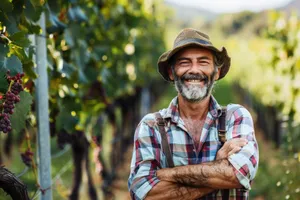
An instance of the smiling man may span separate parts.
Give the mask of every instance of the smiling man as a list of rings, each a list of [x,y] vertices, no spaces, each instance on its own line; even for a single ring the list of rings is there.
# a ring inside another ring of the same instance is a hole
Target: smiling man
[[[162,54],[158,61],[158,70],[166,81],[173,82],[178,94],[171,102],[169,107],[158,112],[146,115],[139,124],[136,130],[134,138],[134,149],[132,157],[130,177],[128,183],[132,199],[151,199],[155,200],[166,199],[176,199],[180,200],[189,199],[248,199],[248,193],[251,182],[255,176],[258,166],[258,148],[254,133],[253,121],[249,112],[243,107],[237,104],[228,104],[223,110],[211,93],[215,81],[222,79],[230,69],[230,59],[224,46],[221,51],[213,46],[207,35],[194,29],[189,28],[181,31],[175,40],[173,49]]]

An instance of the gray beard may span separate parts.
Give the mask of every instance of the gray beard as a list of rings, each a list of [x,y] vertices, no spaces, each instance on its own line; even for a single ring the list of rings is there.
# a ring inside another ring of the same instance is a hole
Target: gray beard
[[[184,83],[184,79],[180,78],[174,73],[175,77],[175,87],[178,93],[180,93],[184,99],[190,102],[199,102],[206,98],[206,97],[210,95],[213,88],[214,82],[214,77],[216,73],[215,70],[208,79],[208,76],[207,78],[207,82],[206,80],[203,87],[202,87],[198,85],[191,84],[189,85],[185,85]]]

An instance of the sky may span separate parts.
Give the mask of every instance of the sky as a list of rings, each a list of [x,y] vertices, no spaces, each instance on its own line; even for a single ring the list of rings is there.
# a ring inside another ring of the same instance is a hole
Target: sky
[[[235,12],[244,11],[242,10],[260,11],[266,9],[276,8],[279,7],[283,6],[294,0],[166,0],[164,1],[173,2],[177,4],[196,7],[203,8],[210,11],[218,13]]]

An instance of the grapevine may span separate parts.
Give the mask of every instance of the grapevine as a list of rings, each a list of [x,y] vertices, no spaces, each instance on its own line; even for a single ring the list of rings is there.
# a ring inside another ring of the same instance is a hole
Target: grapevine
[[[0,105],[0,108],[2,108],[2,110],[0,113],[0,129],[3,133],[7,133],[11,132],[12,129],[11,124],[10,117],[14,112],[15,104],[19,102],[20,102],[20,98],[19,93],[24,90],[23,86],[22,85],[22,77],[25,75],[22,73],[18,73],[14,76],[10,76],[10,72],[8,69],[6,76],[6,78],[9,84],[9,87],[5,95],[0,99],[4,102]]]

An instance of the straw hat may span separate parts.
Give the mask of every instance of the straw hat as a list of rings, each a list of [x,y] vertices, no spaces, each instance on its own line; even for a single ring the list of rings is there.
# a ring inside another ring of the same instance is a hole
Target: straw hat
[[[173,81],[169,79],[168,69],[170,66],[170,58],[179,51],[184,48],[190,46],[198,46],[202,48],[206,48],[212,50],[212,53],[214,53],[219,61],[222,65],[220,75],[218,79],[222,78],[226,75],[229,70],[230,66],[230,58],[227,53],[227,50],[223,46],[221,50],[220,50],[213,46],[213,45],[210,41],[209,36],[197,30],[190,28],[186,28],[181,31],[176,38],[174,42],[173,49],[170,50],[162,54],[158,60],[158,70],[165,80],[169,81]]]

